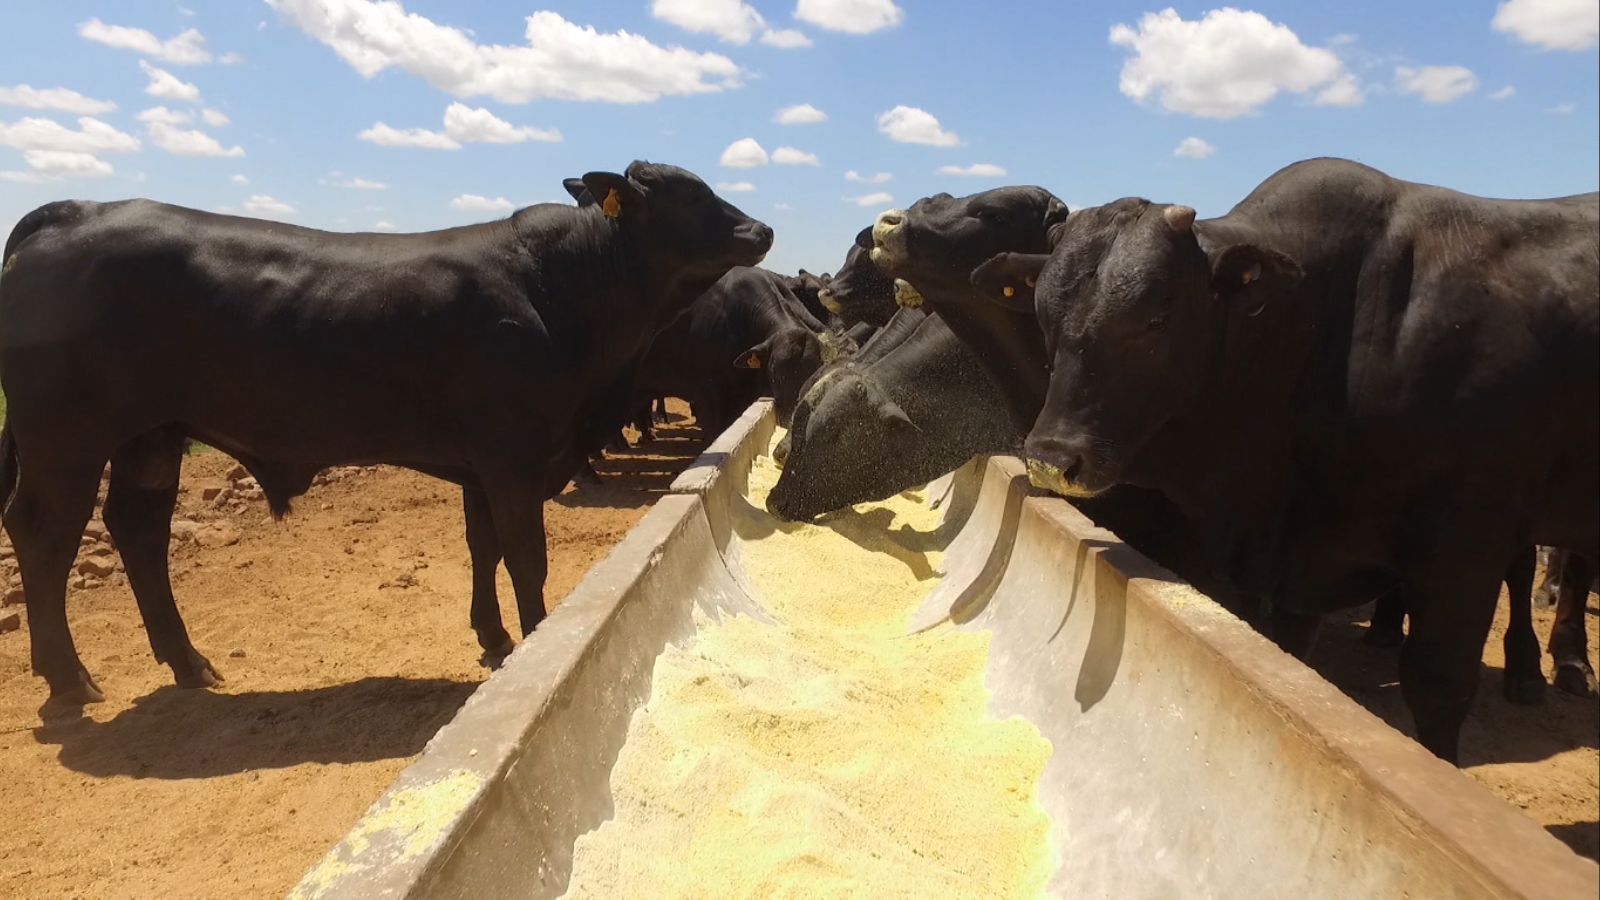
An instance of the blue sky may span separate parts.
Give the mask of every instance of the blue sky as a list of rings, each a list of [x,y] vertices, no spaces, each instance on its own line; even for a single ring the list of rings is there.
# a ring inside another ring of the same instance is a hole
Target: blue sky
[[[1312,155],[1348,156],[1403,177],[1493,196],[1550,196],[1595,190],[1600,173],[1596,32],[1600,0],[1297,3],[1181,4],[1006,0],[972,3],[901,0],[609,0],[605,2],[376,0],[123,1],[9,4],[0,49],[0,219],[7,225],[49,199],[149,197],[189,206],[258,214],[333,230],[423,230],[498,217],[501,205],[563,200],[561,178],[644,158],[684,165],[714,184],[747,184],[755,190],[723,194],[778,231],[770,268],[834,270],[854,234],[880,210],[941,190],[961,194],[1009,183],[1043,184],[1075,207],[1133,194],[1220,214],[1278,167]],[[807,103],[826,121],[779,125],[777,111]],[[846,173],[892,176],[879,184],[846,180]],[[978,176],[940,173],[981,164]],[[392,146],[410,140],[454,149]]]

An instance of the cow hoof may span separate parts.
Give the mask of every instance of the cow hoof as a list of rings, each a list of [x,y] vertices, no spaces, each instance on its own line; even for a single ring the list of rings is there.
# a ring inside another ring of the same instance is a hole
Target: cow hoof
[[[105,696],[89,674],[82,670],[74,681],[60,685],[52,684],[50,697],[46,704],[47,707],[75,707],[104,702]]]
[[[1597,691],[1596,675],[1590,666],[1574,663],[1563,663],[1556,667],[1555,680],[1556,687],[1564,692],[1584,697],[1593,696]]]
[[[502,642],[493,647],[485,648],[480,657],[480,665],[492,669],[498,669],[504,661],[516,647],[515,641],[508,634]]]
[[[1517,676],[1507,675],[1504,681],[1504,696],[1507,701],[1514,704],[1529,706],[1542,704],[1547,684],[1542,676]]]
[[[226,681],[218,670],[203,657],[198,654],[194,654],[194,659],[190,667],[180,671],[177,667],[174,667],[175,680],[178,687],[188,689],[199,689],[213,687]]]
[[[1363,639],[1366,644],[1373,647],[1389,649],[1398,648],[1404,643],[1405,635],[1403,629],[1374,625],[1369,627]]]

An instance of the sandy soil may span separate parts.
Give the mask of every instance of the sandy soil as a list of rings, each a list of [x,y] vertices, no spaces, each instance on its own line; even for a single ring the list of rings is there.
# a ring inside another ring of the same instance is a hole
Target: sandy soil
[[[194,640],[229,679],[217,692],[179,691],[151,657],[129,590],[117,581],[70,596],[71,617],[82,655],[110,698],[80,718],[40,720],[45,685],[29,673],[26,628],[0,636],[0,897],[279,897],[339,838],[486,676],[467,619],[469,572],[457,490],[412,473],[384,468],[311,491],[285,523],[273,523],[259,501],[242,514],[213,512],[198,495],[232,466],[220,453],[188,458],[180,515],[199,522],[229,518],[241,529],[237,544],[204,549],[188,542],[173,553],[174,586]],[[1588,856],[1598,855],[1600,702],[1549,692],[1542,708],[1509,707],[1499,695],[1501,616],[1485,657],[1487,677],[1463,743],[1472,774]],[[692,429],[677,429],[641,453],[615,455],[602,470],[607,484],[564,495],[547,508],[552,563],[547,597],[557,600],[625,533],[698,447]],[[1359,701],[1404,730],[1407,718],[1394,683],[1394,652],[1365,647],[1359,614],[1326,629],[1315,662]],[[508,626],[517,620],[503,571],[500,593]],[[1591,649],[1600,626],[1591,605]]]
[[[187,458],[179,516],[202,522],[230,517],[242,532],[237,544],[211,549],[179,544],[172,562],[175,592],[195,643],[228,679],[218,691],[179,691],[152,657],[129,589],[122,582],[70,593],[69,610],[80,653],[109,698],[79,718],[40,720],[46,685],[29,673],[26,626],[0,639],[0,897],[280,897],[350,826],[486,676],[468,620],[470,577],[458,488],[405,471],[383,468],[312,490],[283,523],[273,523],[260,501],[241,514],[211,512],[199,497],[202,485],[219,482],[233,460],[212,451]],[[695,430],[682,426],[637,453],[614,454],[600,469],[606,484],[569,492],[546,506],[551,565],[546,597],[553,606],[620,539],[700,447]],[[499,591],[507,628],[517,631],[513,595],[502,567]]]

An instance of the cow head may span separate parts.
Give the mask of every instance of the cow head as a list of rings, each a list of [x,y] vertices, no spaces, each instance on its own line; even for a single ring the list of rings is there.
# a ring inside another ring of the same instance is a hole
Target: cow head
[[[695,174],[674,166],[635,161],[624,173],[588,172],[580,181],[606,217],[615,221],[638,239],[648,253],[675,271],[697,275],[721,275],[734,266],[754,266],[762,260],[773,244],[773,230],[721,198]]]
[[[774,400],[775,415],[779,424],[786,427],[790,424],[802,387],[823,364],[823,343],[817,334],[802,326],[797,325],[781,329],[760,343],[742,353],[734,362],[735,367],[763,370]]]
[[[1046,400],[1024,447],[1033,483],[1067,496],[1092,496],[1123,480],[1129,463],[1166,423],[1192,408],[1217,357],[1229,315],[1255,316],[1274,294],[1296,284],[1303,275],[1294,259],[1253,244],[1230,243],[1204,249],[1193,209],[1128,199],[1073,214],[1038,277],[1033,299],[1052,367]]]
[[[869,374],[849,363],[821,374],[797,403],[789,432],[783,472],[767,499],[767,508],[774,516],[787,521],[806,521],[859,502],[881,499],[884,479],[879,467],[895,464],[895,454],[863,454],[860,448],[901,447],[916,443],[922,433],[907,414]]]
[[[848,253],[844,264],[819,293],[819,300],[823,306],[839,317],[847,327],[863,322],[878,326],[885,324],[895,311],[893,279],[871,262],[871,228],[863,230]]]
[[[883,271],[915,287],[915,292],[901,291],[913,303],[919,294],[968,295],[973,271],[997,253],[1008,252],[1030,254],[1047,253],[1069,210],[1051,193],[1039,187],[1004,187],[960,198],[943,193],[919,200],[908,209],[882,212],[870,232],[871,258]]]

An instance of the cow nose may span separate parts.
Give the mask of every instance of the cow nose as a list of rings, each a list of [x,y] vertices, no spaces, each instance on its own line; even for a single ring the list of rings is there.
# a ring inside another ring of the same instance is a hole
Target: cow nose
[[[1057,438],[1030,437],[1024,448],[1029,479],[1034,486],[1048,490],[1063,496],[1074,497],[1090,496],[1095,492],[1084,487],[1080,481],[1084,474],[1086,457],[1076,442]]]
[[[752,230],[754,238],[764,247],[770,248],[774,239],[775,234],[772,228],[764,223],[757,222]]]
[[[891,231],[902,225],[904,221],[904,213],[900,210],[890,210],[880,214],[876,221],[875,232],[881,233]]]

